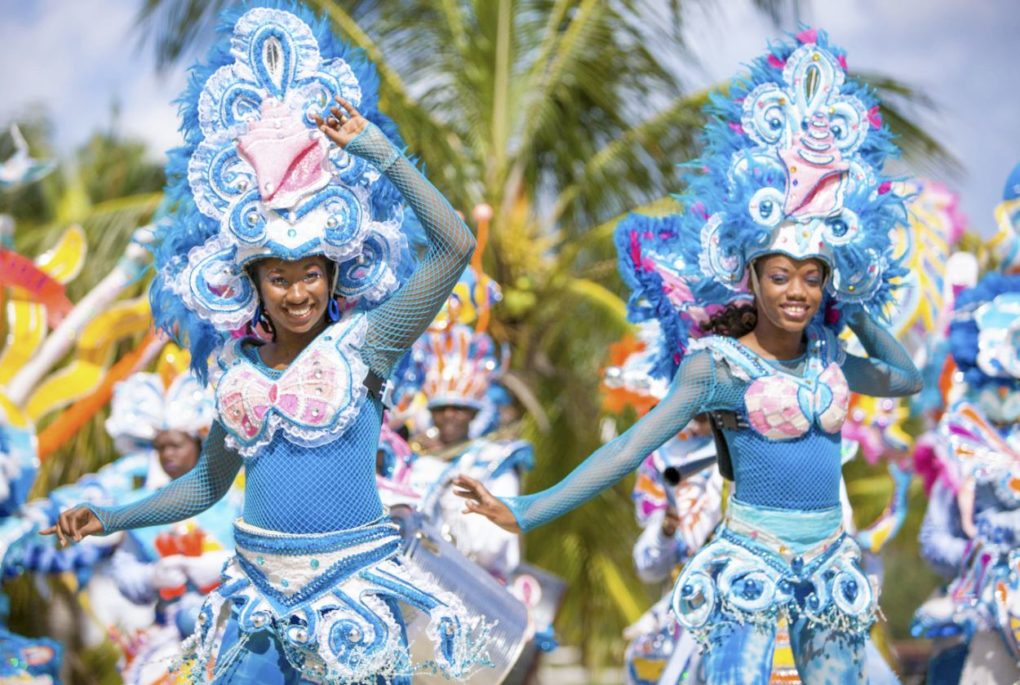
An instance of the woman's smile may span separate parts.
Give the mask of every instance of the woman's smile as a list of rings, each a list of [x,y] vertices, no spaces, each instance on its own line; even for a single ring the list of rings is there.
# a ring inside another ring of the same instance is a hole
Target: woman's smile
[[[808,306],[804,303],[800,302],[790,302],[779,305],[787,319],[798,323],[806,321],[809,310]]]

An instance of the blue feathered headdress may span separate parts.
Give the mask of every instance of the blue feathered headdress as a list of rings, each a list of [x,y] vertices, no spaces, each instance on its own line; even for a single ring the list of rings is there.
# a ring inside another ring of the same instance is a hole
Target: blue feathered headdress
[[[1020,390],[1020,275],[1009,276],[998,273],[992,273],[986,276],[973,287],[961,293],[956,300],[949,335],[950,352],[969,387],[979,391],[985,388],[1006,388],[1008,392]]]
[[[256,2],[223,13],[219,38],[204,62],[192,68],[187,89],[178,100],[185,144],[169,152],[166,218],[161,222],[156,257],[157,274],[150,296],[157,325],[189,346],[195,371],[204,378],[207,360],[225,336],[244,328],[255,312],[259,297],[245,267],[261,258],[276,257],[291,260],[319,253],[339,264],[336,293],[363,308],[376,305],[400,287],[414,269],[413,242],[420,240],[421,230],[396,188],[369,164],[329,143],[310,117],[326,111],[337,95],[344,97],[400,147],[402,143],[393,123],[378,111],[378,74],[361,52],[336,39],[327,23],[293,2]]]
[[[616,239],[622,275],[634,291],[629,307],[631,318],[638,321],[654,317],[661,322],[666,345],[654,372],[668,376],[674,371],[692,335],[700,335],[699,324],[717,310],[739,299],[751,299],[746,287],[747,268],[758,256],[780,252],[796,259],[818,258],[828,265],[827,302],[858,303],[879,315],[891,298],[894,281],[906,272],[894,259],[890,230],[907,219],[902,198],[891,192],[891,180],[880,174],[884,160],[897,153],[871,90],[847,77],[844,52],[829,44],[826,33],[809,29],[798,34],[795,42],[777,44],[750,65],[750,73],[733,81],[727,93],[713,95],[706,111],[709,119],[702,136],[703,157],[688,165],[687,192],[678,198],[685,212],[662,218],[632,215],[618,225]]]

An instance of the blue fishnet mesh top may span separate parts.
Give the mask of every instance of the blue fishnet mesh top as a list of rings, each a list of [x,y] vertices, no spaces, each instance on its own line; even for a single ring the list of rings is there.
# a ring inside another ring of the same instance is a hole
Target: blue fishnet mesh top
[[[698,413],[717,410],[743,411],[744,394],[750,382],[734,376],[727,363],[717,361],[710,349],[692,351],[681,364],[664,399],[625,433],[598,449],[558,484],[537,494],[501,499],[511,510],[523,531],[533,529],[571,510],[618,482],[640,464],[644,458],[685,426]],[[804,435],[794,440],[769,440],[750,428],[724,431],[734,467],[734,496],[747,504],[792,510],[815,510],[839,505],[839,485],[841,470],[839,434],[829,435],[815,425]],[[916,393],[921,387],[920,374],[901,345],[882,326],[858,311],[848,321],[869,357],[847,355],[841,366],[852,391],[875,396],[898,396]],[[789,362],[775,362],[787,373],[802,374],[806,366],[806,356]]]
[[[355,527],[379,518],[384,513],[375,485],[375,465],[383,408],[375,398],[364,399],[355,422],[336,440],[322,447],[308,448],[290,443],[279,430],[269,444],[246,462],[244,521],[263,528],[292,533],[323,532]],[[430,245],[411,279],[388,301],[367,313],[368,324],[362,356],[368,367],[382,378],[388,378],[395,362],[425,330],[449,295],[470,258],[475,242],[471,233],[443,197],[391,143],[378,128],[371,124],[347,146],[347,151],[371,162],[394,183],[425,229]],[[211,428],[198,463],[192,471],[146,499],[118,508],[90,507],[103,525],[104,533],[181,521],[202,512],[224,495],[240,469],[243,459],[225,444],[226,431],[217,421]],[[255,347],[246,346],[243,351],[268,377],[282,373],[264,366]]]

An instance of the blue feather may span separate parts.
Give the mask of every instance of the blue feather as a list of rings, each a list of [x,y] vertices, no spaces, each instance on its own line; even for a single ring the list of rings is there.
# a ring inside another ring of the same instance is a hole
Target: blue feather
[[[950,325],[948,340],[950,353],[971,390],[1005,387],[1012,391],[1020,391],[1020,379],[990,376],[981,369],[977,364],[979,328],[973,314],[978,307],[994,300],[997,296],[1009,293],[1020,293],[1020,275],[1004,275],[1000,273],[990,273],[980,280],[975,286],[960,293],[954,305],[954,318]]]

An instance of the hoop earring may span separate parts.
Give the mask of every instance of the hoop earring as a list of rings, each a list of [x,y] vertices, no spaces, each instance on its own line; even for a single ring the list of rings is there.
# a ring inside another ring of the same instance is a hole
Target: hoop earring
[[[331,323],[335,323],[341,319],[341,312],[339,302],[334,298],[330,298],[327,310],[327,318]]]

